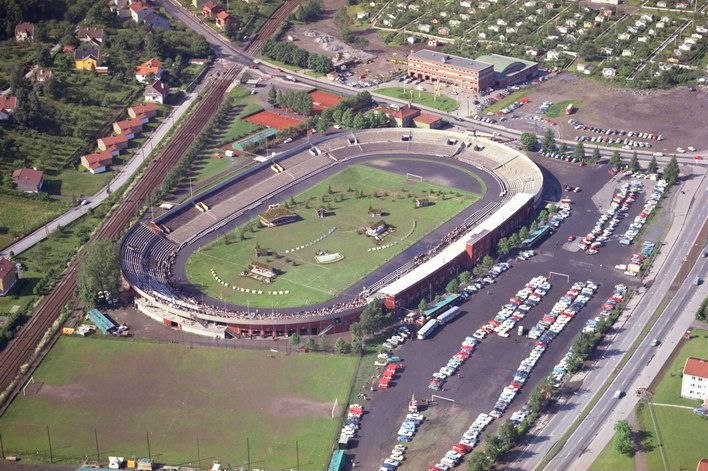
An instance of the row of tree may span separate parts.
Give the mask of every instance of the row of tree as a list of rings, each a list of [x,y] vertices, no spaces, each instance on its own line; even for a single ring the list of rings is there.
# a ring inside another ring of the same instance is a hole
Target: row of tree
[[[390,119],[386,114],[377,112],[366,112],[374,103],[369,91],[359,92],[355,97],[346,97],[338,104],[323,111],[314,123],[314,127],[319,131],[323,131],[335,124],[347,129],[362,129],[388,127],[390,124]]]
[[[272,105],[304,115],[308,116],[312,114],[312,110],[313,102],[311,97],[307,91],[296,91],[286,90],[284,91],[278,90],[272,85],[268,93],[268,103]]]
[[[310,69],[319,73],[327,73],[334,70],[334,65],[329,57],[319,54],[310,53],[292,43],[280,41],[270,38],[265,43],[262,50],[263,55],[271,59],[290,65]]]

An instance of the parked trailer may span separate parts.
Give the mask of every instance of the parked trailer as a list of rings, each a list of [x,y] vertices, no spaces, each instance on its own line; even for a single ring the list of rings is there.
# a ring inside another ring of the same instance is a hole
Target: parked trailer
[[[449,309],[439,316],[437,319],[439,321],[440,325],[444,325],[453,320],[461,314],[460,308],[456,306]]]
[[[433,333],[440,325],[439,319],[431,319],[418,331],[417,336],[418,340],[423,340]]]

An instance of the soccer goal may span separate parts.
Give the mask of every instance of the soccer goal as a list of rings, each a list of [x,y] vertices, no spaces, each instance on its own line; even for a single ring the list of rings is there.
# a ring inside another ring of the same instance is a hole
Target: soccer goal
[[[410,173],[406,173],[406,179],[410,181],[414,181],[422,183],[423,182],[423,178],[422,176]]]

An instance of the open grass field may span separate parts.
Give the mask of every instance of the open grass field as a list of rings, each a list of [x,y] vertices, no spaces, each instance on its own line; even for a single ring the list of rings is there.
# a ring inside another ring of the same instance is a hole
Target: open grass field
[[[708,349],[708,330],[692,329],[692,339],[684,344],[653,391],[653,404],[651,408],[646,404],[638,405],[636,413],[639,426],[638,434],[641,444],[639,452],[643,454],[648,470],[665,470],[694,469],[699,459],[708,456],[708,443],[705,439],[708,434],[708,418],[694,415],[689,408],[663,406],[658,404],[669,404],[686,407],[697,407],[701,402],[680,398],[682,368],[687,357],[692,356],[704,357]],[[616,471],[635,470],[635,459],[621,455],[614,450],[610,441],[592,466],[591,470],[598,471],[612,470]],[[663,465],[662,450],[665,455],[667,467]]]
[[[160,463],[197,465],[197,439],[203,467],[215,460],[237,467],[246,465],[246,439],[250,442],[251,466],[263,469],[290,469],[296,466],[295,443],[299,446],[300,470],[322,470],[328,461],[333,440],[340,424],[339,413],[332,420],[331,412],[336,398],[340,407],[345,405],[357,361],[355,357],[314,354],[287,355],[278,353],[188,347],[174,344],[140,343],[96,338],[62,337],[34,374],[35,382],[43,383],[37,394],[18,397],[0,420],[0,428],[6,453],[19,453],[24,461],[48,459],[47,426],[50,430],[55,461],[78,463],[84,456],[95,457],[94,428],[97,432],[102,456],[147,456],[146,431],[149,435],[152,456]]]
[[[0,247],[4,248],[10,244],[14,237],[28,233],[62,213],[67,208],[64,204],[53,201],[43,201],[11,195],[3,194],[0,198],[3,201],[0,205]]]
[[[297,222],[267,229],[254,220],[195,252],[187,262],[187,273],[191,281],[211,295],[234,303],[256,307],[293,307],[323,302],[332,298],[479,199],[478,195],[431,183],[409,181],[402,175],[361,165],[355,165],[328,178],[286,202],[300,218]],[[254,259],[256,245],[270,251],[271,255],[259,258],[259,262],[269,264],[279,272],[273,283],[268,284],[240,275]],[[395,229],[378,244],[386,248],[376,250],[375,240],[363,233],[366,226],[381,219]],[[315,259],[317,252],[340,253],[345,259],[331,264],[320,264]],[[289,291],[286,295],[251,294],[232,289],[231,285],[246,289]],[[415,209],[416,197],[429,199],[434,205]],[[318,218],[314,211],[319,207],[331,208],[325,218]],[[218,283],[211,274],[211,268],[229,284],[228,288]],[[382,209],[382,217],[369,217],[369,207]],[[319,242],[307,245],[323,237]]]
[[[410,100],[413,104],[417,104],[448,112],[453,111],[459,108],[459,103],[455,100],[444,95],[436,97],[431,93],[424,91],[420,91],[412,89],[405,89],[401,87],[376,88],[375,92],[390,97],[403,100]]]
[[[582,102],[578,100],[565,100],[560,102],[555,103],[548,108],[548,110],[545,114],[550,118],[556,118],[560,116],[565,114],[565,109],[569,104],[573,104],[574,108],[579,109],[582,104]]]
[[[529,90],[519,90],[514,92],[502,99],[491,105],[483,110],[483,113],[495,113],[527,95]]]

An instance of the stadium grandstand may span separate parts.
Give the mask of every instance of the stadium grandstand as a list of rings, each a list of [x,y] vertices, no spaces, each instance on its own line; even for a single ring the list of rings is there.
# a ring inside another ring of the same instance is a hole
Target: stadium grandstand
[[[528,217],[540,200],[544,180],[540,170],[524,153],[476,134],[422,129],[374,129],[318,138],[281,154],[192,197],[151,221],[143,221],[132,227],[123,239],[120,250],[123,275],[136,293],[136,307],[147,316],[172,327],[210,337],[222,337],[226,335],[258,335],[317,334],[343,331],[356,320],[363,306],[372,299],[382,299],[387,308],[396,309],[410,305],[424,292],[438,287],[452,275],[490,253],[498,240],[518,228]],[[387,263],[356,286],[326,304],[299,308],[261,310],[219,302],[209,302],[198,296],[184,294],[178,274],[172,273],[176,257],[189,255],[203,245],[204,241],[231,230],[234,222],[241,215],[252,216],[278,200],[278,195],[297,184],[305,182],[328,169],[343,169],[365,157],[408,154],[455,160],[480,170],[496,188],[487,188],[495,196],[484,204],[474,204],[463,213],[462,222],[431,247],[427,246],[411,259],[405,260],[405,252]],[[284,172],[274,173],[269,167],[276,162],[284,168]],[[204,202],[209,210],[203,213],[195,208],[196,202]]]

